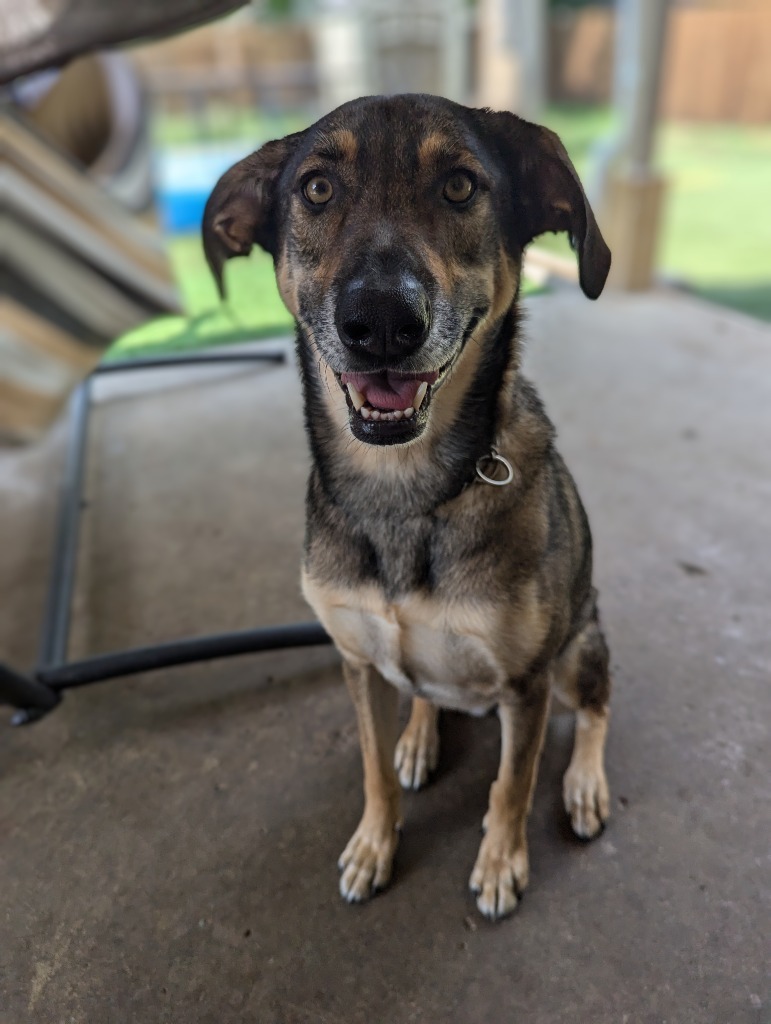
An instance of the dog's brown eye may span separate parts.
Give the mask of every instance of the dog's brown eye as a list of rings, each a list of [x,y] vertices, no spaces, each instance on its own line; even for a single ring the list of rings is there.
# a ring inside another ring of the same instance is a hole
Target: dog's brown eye
[[[332,186],[329,180],[322,176],[314,176],[305,185],[303,189],[305,197],[312,203],[318,205],[325,204],[332,198],[333,192]]]
[[[447,181],[444,187],[443,194],[446,199],[453,203],[459,203],[466,202],[473,194],[475,190],[475,185],[473,180],[466,173],[460,172],[454,172]]]

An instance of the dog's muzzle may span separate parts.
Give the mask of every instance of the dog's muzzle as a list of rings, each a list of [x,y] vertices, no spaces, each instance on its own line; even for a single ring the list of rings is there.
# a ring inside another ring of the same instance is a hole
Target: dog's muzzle
[[[411,372],[398,369],[412,361],[428,338],[431,328],[431,305],[427,292],[411,273],[395,275],[369,273],[349,281],[340,289],[335,319],[338,336],[348,353],[349,370],[338,375],[340,382],[346,392],[351,418],[351,429],[358,438],[373,444],[403,443],[416,437],[424,428],[428,389],[438,380],[439,371]]]

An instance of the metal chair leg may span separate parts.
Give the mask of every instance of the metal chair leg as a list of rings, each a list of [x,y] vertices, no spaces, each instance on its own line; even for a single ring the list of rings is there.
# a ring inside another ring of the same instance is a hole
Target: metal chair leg
[[[46,606],[41,633],[38,667],[31,676],[24,675],[0,662],[0,700],[17,708],[11,724],[22,725],[38,720],[59,703],[64,689],[171,666],[262,651],[332,643],[319,623],[299,623],[226,634],[183,639],[149,647],[108,653],[71,663],[67,662],[71,606],[75,586],[82,493],[87,454],[88,426],[91,401],[91,380],[87,378],[72,396],[69,413],[69,437],[60,490],[59,507]],[[194,353],[101,365],[94,374],[103,374],[189,365],[262,362],[282,363],[286,356],[280,350],[236,353]]]

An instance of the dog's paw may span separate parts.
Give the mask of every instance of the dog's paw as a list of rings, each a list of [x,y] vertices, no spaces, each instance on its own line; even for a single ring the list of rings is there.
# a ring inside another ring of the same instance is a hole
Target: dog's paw
[[[338,867],[342,873],[340,880],[340,894],[349,902],[363,902],[387,885],[390,878],[393,860],[398,841],[398,828],[389,821],[379,821],[369,820],[364,817],[338,860]]]
[[[610,801],[608,785],[602,764],[591,766],[578,762],[569,766],[563,781],[563,797],[566,810],[570,817],[574,833],[582,839],[591,839],[599,834],[610,813]]]
[[[412,720],[407,725],[398,742],[395,752],[394,765],[403,789],[419,790],[427,783],[430,775],[437,767],[439,756],[439,733],[435,716],[421,718],[417,723]]]
[[[483,838],[469,884],[471,890],[477,897],[477,907],[484,916],[491,920],[497,920],[506,916],[514,911],[521,895],[528,883],[529,871],[527,847],[524,843],[517,847],[511,835],[504,834],[502,830],[490,829]]]

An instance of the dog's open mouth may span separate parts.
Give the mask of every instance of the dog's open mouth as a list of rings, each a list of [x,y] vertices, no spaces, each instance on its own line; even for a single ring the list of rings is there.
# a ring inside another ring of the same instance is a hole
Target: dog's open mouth
[[[437,370],[409,373],[388,369],[370,373],[344,372],[335,374],[346,396],[352,433],[360,440],[371,444],[384,445],[406,443],[415,439],[422,433],[427,423],[432,399],[454,367],[486,309],[475,309],[463,333],[461,342],[447,363]]]
[[[446,369],[415,374],[404,374],[389,370],[372,373],[343,373],[338,378],[345,391],[351,416],[351,425],[355,436],[370,443],[381,444],[399,443],[416,437],[425,426],[433,390],[444,374]]]
[[[426,397],[429,386],[435,383],[439,376],[439,371],[413,376],[401,376],[386,370],[378,373],[366,374],[342,374],[341,381],[346,388],[354,410],[365,420],[392,422],[413,417],[420,409]]]

